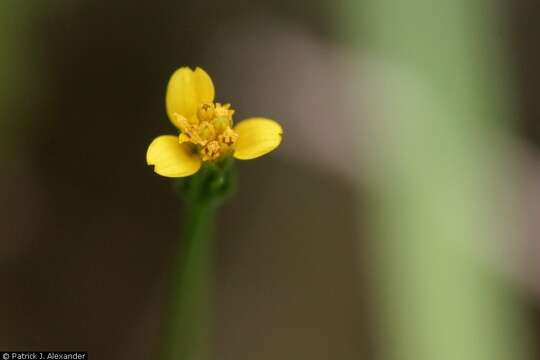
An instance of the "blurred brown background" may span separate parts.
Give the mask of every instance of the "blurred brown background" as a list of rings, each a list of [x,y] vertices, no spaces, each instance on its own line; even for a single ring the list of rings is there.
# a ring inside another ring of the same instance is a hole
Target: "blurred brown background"
[[[145,163],[146,146],[156,134],[175,133],[164,112],[164,89],[169,76],[179,65],[202,66],[214,77],[218,101],[233,103],[237,121],[254,114],[275,118],[285,126],[284,144],[278,151],[257,161],[239,163],[240,191],[233,202],[221,210],[216,230],[215,275],[215,346],[218,359],[353,359],[376,357],[370,286],[369,243],[358,250],[355,239],[365,234],[355,219],[364,210],[361,190],[353,187],[351,118],[344,112],[340,93],[347,76],[348,51],[337,33],[331,1],[240,0],[191,2],[166,0],[151,2],[81,0],[11,3],[4,27],[15,41],[9,50],[3,92],[1,132],[3,170],[0,179],[0,279],[2,286],[0,301],[0,349],[88,351],[93,359],[151,359],[156,352],[168,270],[178,244],[182,211],[168,180],[156,176]],[[540,3],[532,1],[508,2],[508,46],[515,77],[519,118],[515,133],[525,144],[540,144],[538,123]],[[530,237],[534,240],[540,232],[531,228]],[[535,317],[535,306],[524,303]],[[536,149],[526,146],[535,158]]]

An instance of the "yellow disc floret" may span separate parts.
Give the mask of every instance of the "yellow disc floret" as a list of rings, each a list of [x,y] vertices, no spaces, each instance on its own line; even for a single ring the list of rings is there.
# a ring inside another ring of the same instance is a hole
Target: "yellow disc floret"
[[[220,144],[225,146],[228,148],[232,148],[238,138],[238,134],[235,132],[229,127],[218,136],[218,140]]]
[[[217,140],[212,140],[205,146],[201,149],[202,160],[204,161],[215,160],[219,159],[221,155],[220,150],[220,146]]]
[[[210,103],[204,103],[200,105],[200,106],[197,113],[197,116],[200,121],[211,121],[214,119],[215,115],[215,109],[214,104]]]
[[[181,131],[179,138],[179,143],[191,143],[195,151],[199,152],[203,161],[212,161],[217,160],[234,151],[234,145],[239,136],[232,128],[233,123],[232,119],[234,112],[230,104],[210,103],[203,103],[199,105],[196,116],[189,120],[179,114],[175,113],[175,119]]]
[[[208,121],[202,121],[198,126],[197,132],[200,140],[199,145],[204,146],[210,141],[212,141],[216,136],[216,131],[212,123]]]

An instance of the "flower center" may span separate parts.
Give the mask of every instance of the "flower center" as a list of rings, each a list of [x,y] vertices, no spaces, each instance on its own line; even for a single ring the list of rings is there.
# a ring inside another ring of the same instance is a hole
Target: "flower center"
[[[194,144],[204,161],[211,161],[216,160],[233,151],[238,135],[232,128],[234,111],[229,104],[211,103],[204,103],[200,105],[195,117],[188,119],[179,114],[174,114],[181,131],[179,138],[180,143],[188,142]]]

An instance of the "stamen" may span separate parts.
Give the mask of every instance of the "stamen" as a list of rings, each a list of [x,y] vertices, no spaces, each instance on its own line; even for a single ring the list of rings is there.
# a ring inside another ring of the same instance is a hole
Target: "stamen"
[[[229,126],[223,133],[218,136],[218,140],[220,143],[225,145],[229,147],[233,146],[235,142],[236,142],[238,138],[238,133],[234,132]]]
[[[205,121],[209,122],[210,121],[214,118],[215,112],[215,108],[213,104],[211,103],[204,103],[202,104],[201,104],[197,113],[198,118],[201,122]]]

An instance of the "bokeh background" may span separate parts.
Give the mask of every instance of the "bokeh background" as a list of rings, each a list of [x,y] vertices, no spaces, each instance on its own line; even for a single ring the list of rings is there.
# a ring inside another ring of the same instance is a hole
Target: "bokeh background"
[[[145,148],[156,135],[175,132],[165,115],[164,94],[169,75],[181,65],[201,66],[213,76],[218,101],[233,103],[236,120],[255,115],[275,118],[285,127],[284,143],[277,151],[259,160],[239,163],[240,192],[221,210],[215,232],[214,275],[214,346],[218,359],[370,359],[378,357],[377,303],[373,294],[373,259],[370,255],[375,238],[367,228],[370,195],[363,185],[370,177],[356,161],[353,123],[358,121],[346,108],[346,95],[356,54],[343,38],[335,3],[323,0],[132,1],[68,0],[26,1],[2,0],[0,7],[0,283],[0,349],[89,351],[93,359],[152,359],[156,354],[169,274],[181,234],[182,206],[172,194],[172,183],[155,175],[145,163]],[[519,181],[514,208],[519,222],[510,240],[513,257],[525,266],[509,271],[504,284],[521,294],[517,305],[530,321],[533,339],[539,326],[540,266],[540,207],[539,117],[540,69],[540,3],[522,0],[502,2],[504,30],[495,35],[506,48],[516,115],[511,125],[513,149],[512,170]],[[357,96],[370,90],[360,86]]]

